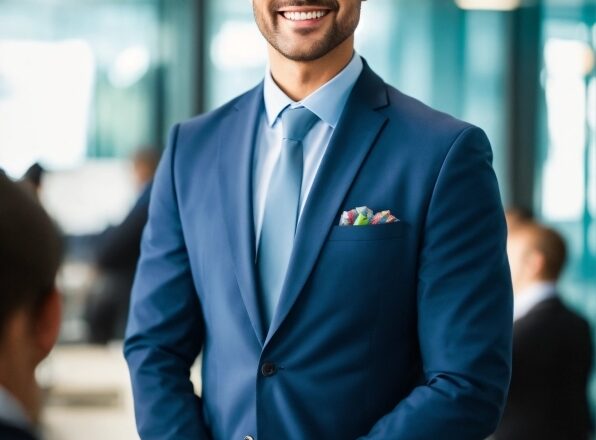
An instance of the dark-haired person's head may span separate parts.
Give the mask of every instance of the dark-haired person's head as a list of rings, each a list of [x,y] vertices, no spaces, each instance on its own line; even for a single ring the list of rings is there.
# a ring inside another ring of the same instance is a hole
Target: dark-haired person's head
[[[19,183],[24,189],[32,194],[37,198],[38,198],[41,190],[43,177],[46,171],[40,164],[36,162],[28,168],[22,177]]]
[[[56,341],[60,325],[60,299],[55,287],[55,277],[62,258],[62,241],[53,223],[43,209],[28,192],[0,172],[0,390],[14,398],[18,402],[31,423],[36,423],[39,410],[39,390],[34,378],[36,366],[48,355]]]
[[[518,225],[510,231],[508,239],[508,250],[514,291],[519,292],[533,283],[542,282],[557,282],[563,270],[566,261],[567,251],[565,242],[562,236],[556,231],[533,221],[527,221]]]
[[[21,179],[29,182],[36,188],[41,187],[42,181],[43,176],[45,172],[45,170],[40,164],[36,162],[28,168],[24,175]]]

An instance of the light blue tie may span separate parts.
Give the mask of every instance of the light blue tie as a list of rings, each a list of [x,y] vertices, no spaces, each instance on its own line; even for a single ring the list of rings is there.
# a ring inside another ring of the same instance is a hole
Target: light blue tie
[[[293,246],[298,215],[303,171],[303,149],[302,140],[317,120],[317,116],[308,109],[303,107],[295,109],[288,108],[283,112],[281,118],[283,135],[281,153],[272,175],[268,190],[262,227],[257,257],[260,286],[260,294],[261,308],[265,329],[269,328],[281,292]]]

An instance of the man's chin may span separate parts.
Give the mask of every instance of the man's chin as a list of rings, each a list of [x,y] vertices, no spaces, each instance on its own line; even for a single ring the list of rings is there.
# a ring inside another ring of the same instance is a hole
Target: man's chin
[[[312,39],[312,41],[305,41],[295,44],[285,44],[275,48],[279,53],[289,60],[303,62],[314,61],[323,57],[333,49],[329,47],[330,45],[317,39]]]
[[[307,50],[289,50],[291,51],[278,50],[283,57],[292,61],[299,62],[310,62],[315,61],[323,57],[326,53],[321,53],[317,51]]]

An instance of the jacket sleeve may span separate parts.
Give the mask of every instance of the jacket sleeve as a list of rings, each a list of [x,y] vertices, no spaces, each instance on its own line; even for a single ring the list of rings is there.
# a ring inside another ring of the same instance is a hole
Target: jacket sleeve
[[[475,127],[468,127],[460,134],[447,153],[433,190],[426,217],[423,241],[419,255],[417,300],[418,308],[418,334],[424,377],[419,385],[388,414],[381,418],[363,439],[370,440],[421,440],[432,439],[483,440],[495,430],[504,408],[511,370],[512,310],[512,287],[506,251],[506,227],[497,182],[492,167],[492,153],[488,140],[482,131]]]
[[[167,148],[158,169],[152,190],[148,222],[143,233],[140,258],[133,288],[129,318],[124,346],[124,351],[131,375],[137,426],[140,437],[144,440],[160,440],[185,438],[201,440],[210,438],[203,417],[201,400],[194,392],[192,383],[189,379],[190,369],[202,348],[204,335],[203,316],[192,278],[177,202],[174,174],[174,163],[178,130],[176,125],[172,130]]]

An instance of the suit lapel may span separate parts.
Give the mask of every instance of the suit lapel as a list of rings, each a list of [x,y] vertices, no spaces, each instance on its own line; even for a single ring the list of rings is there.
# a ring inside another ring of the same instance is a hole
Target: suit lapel
[[[221,126],[221,142],[218,154],[221,199],[234,266],[240,292],[252,326],[261,345],[263,345],[264,332],[261,321],[257,293],[255,269],[255,241],[252,196],[253,153],[256,140],[257,128],[260,115],[263,110],[263,88],[262,83],[241,98]]]
[[[316,176],[298,225],[293,249],[284,285],[265,343],[269,342],[286,317],[304,286],[311,272],[343,201],[370,149],[375,142],[387,118],[375,110],[388,105],[387,90],[384,83],[365,63],[363,71],[355,85],[340,121],[333,134]]]

